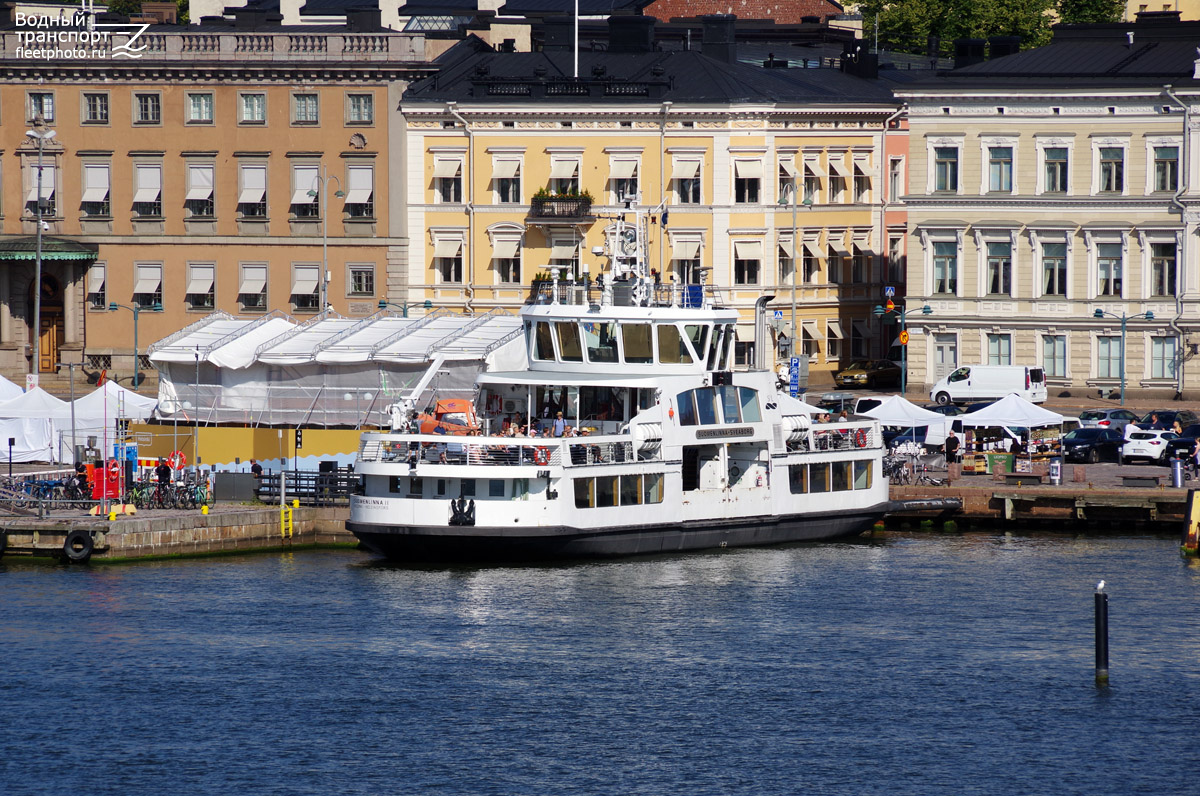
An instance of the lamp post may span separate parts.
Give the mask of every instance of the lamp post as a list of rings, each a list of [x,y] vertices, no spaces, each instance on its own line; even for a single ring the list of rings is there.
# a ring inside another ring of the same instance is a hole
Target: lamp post
[[[72,431],[71,440],[71,445],[72,461],[76,463],[79,461],[75,458],[76,442],[76,421],[74,385],[74,368],[83,366],[81,363],[66,363],[60,362],[55,365],[60,368],[63,367],[68,367],[69,371],[69,386],[71,413],[71,427]]]
[[[42,267],[43,263],[42,256],[43,217],[45,202],[43,195],[43,151],[45,143],[56,136],[56,131],[44,129],[44,124],[39,115],[37,128],[27,130],[26,135],[37,142],[38,153],[35,202],[36,214],[35,235],[36,239],[34,292],[34,305],[32,337],[32,354],[31,369],[34,374],[40,373],[40,326]]]
[[[894,315],[900,327],[901,337],[906,329],[907,315],[917,310],[903,310],[889,309],[877,304],[872,312],[877,316],[885,319],[889,314]],[[901,366],[901,396],[905,395],[907,386],[907,341],[901,344],[902,361]],[[919,310],[922,315],[929,315],[933,313],[933,309],[926,303]]]
[[[408,318],[408,309],[411,307],[420,307],[426,310],[431,310],[433,306],[431,300],[426,299],[422,302],[404,303],[404,304],[386,301],[381,299],[378,304],[378,308],[381,310],[391,307],[401,308],[404,318]]]
[[[791,231],[792,251],[790,280],[791,284],[791,319],[790,356],[796,357],[796,348],[795,344],[797,336],[796,315],[797,306],[796,287],[797,262],[801,259],[801,254],[797,239],[798,172],[792,172],[789,188],[790,200],[787,195],[780,198],[778,204],[783,205],[791,203]],[[806,198],[799,203],[810,209],[813,203],[811,198]]]
[[[307,193],[309,196],[319,198],[322,218],[322,270],[319,281],[319,302],[320,310],[324,311],[328,306],[328,258],[327,253],[328,229],[327,197],[329,180],[337,181],[338,189],[334,195],[341,197],[346,196],[341,187],[340,179],[335,175],[328,174],[325,164],[322,162],[319,176],[315,178],[315,182],[319,187],[310,188]]]
[[[141,381],[140,376],[140,370],[138,342],[138,320],[141,311],[148,310],[160,313],[163,309],[161,304],[157,303],[147,306],[143,306],[135,304],[131,306],[110,302],[108,309],[113,312],[120,308],[128,309],[133,313],[134,347],[134,373],[132,384],[134,391],[138,390]]]
[[[1131,315],[1119,314],[1097,308],[1093,314],[1093,318],[1102,319],[1106,316],[1121,320],[1121,344],[1120,365],[1121,377],[1120,400],[1121,405],[1125,406],[1126,370],[1126,346],[1127,322],[1131,320],[1144,319],[1148,321],[1153,321],[1155,317],[1152,311]]]

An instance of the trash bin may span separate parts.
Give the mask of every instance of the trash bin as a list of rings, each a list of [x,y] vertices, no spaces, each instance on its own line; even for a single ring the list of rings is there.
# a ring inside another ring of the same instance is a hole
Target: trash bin
[[[1183,461],[1177,457],[1170,460],[1171,472],[1171,486],[1174,488],[1182,488],[1184,485],[1184,476]]]
[[[1062,484],[1062,462],[1061,458],[1052,458],[1049,462],[1048,477],[1049,475],[1049,483],[1056,486]]]

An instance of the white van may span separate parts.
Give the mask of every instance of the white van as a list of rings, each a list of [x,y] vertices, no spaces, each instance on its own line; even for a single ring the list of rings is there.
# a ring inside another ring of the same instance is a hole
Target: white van
[[[938,382],[930,392],[931,399],[941,405],[1000,399],[1012,392],[1033,403],[1043,403],[1048,398],[1044,370],[1039,367],[996,365],[972,365],[960,367]]]

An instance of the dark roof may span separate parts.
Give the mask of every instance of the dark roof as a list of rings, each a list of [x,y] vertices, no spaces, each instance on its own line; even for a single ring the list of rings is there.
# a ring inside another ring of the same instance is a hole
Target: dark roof
[[[500,9],[498,13],[505,16],[525,16],[574,15],[574,0],[509,0]],[[618,14],[641,14],[643,9],[653,0],[578,0],[578,12],[580,16],[594,16]]]
[[[95,245],[81,243],[74,240],[43,235],[41,239],[42,251],[42,260],[95,260],[98,250]],[[13,237],[0,239],[0,259],[36,260],[37,236],[28,237]]]

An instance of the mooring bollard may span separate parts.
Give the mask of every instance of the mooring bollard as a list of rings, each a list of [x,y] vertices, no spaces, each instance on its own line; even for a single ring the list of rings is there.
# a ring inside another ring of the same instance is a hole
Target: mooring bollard
[[[1107,686],[1109,682],[1108,639],[1108,596],[1104,591],[1105,581],[1101,580],[1097,585],[1094,597],[1095,601],[1095,681],[1097,686]]]

